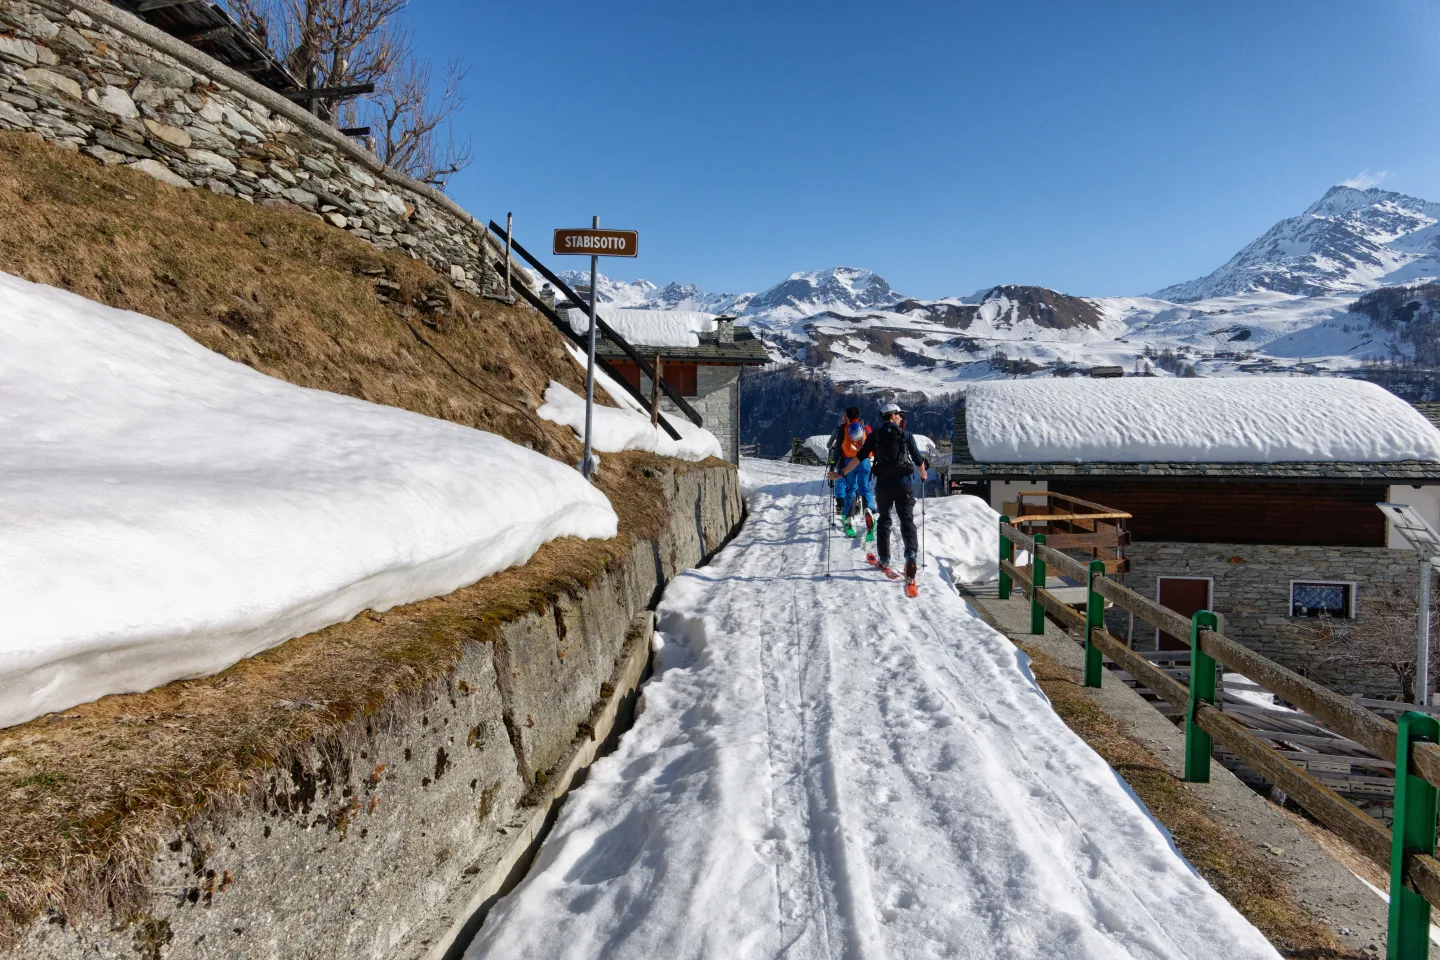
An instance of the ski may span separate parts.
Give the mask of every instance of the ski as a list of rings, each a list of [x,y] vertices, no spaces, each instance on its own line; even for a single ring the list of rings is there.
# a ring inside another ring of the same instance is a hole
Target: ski
[[[845,535],[852,538],[856,535],[856,532],[852,522],[847,519],[843,528]]]
[[[908,597],[914,598],[918,597],[918,586],[914,579],[907,580],[905,587],[905,592]]]

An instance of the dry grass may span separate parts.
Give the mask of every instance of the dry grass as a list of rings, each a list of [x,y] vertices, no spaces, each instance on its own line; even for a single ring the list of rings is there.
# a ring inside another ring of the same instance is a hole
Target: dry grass
[[[1079,671],[1067,668],[1038,650],[1021,645],[1032,660],[1033,673],[1059,715],[1122,776],[1160,822],[1170,831],[1178,848],[1214,888],[1267,937],[1286,958],[1365,958],[1371,954],[1346,948],[1333,932],[1300,903],[1274,865],[1255,853],[1247,841],[1209,815],[1202,803],[1131,735],[1125,725],[1099,708],[1085,692]]]
[[[21,135],[0,134],[0,269],[169,321],[209,348],[295,384],[343,393],[494,431],[571,463],[581,454],[571,432],[531,414],[550,378],[582,389],[581,374],[547,320],[525,307],[511,307],[453,292],[429,267],[402,254],[380,252],[304,214],[260,209],[206,192],[170,189],[141,174],[107,168]],[[584,587],[627,555],[637,539],[656,535],[669,517],[662,487],[664,472],[692,467],[646,454],[607,455],[601,483],[620,516],[620,535],[612,541],[555,540],[528,562],[444,597],[357,619],[290,642],[206,679],[171,684],[148,693],[110,697],[0,732],[0,943],[46,909],[66,914],[112,910],[124,918],[145,902],[146,870],[158,837],[257,790],[265,770],[345,739],[446,681],[467,641],[491,641],[501,623]],[[376,273],[393,278],[403,305],[448,291],[449,306],[439,311],[387,304],[374,290]]]

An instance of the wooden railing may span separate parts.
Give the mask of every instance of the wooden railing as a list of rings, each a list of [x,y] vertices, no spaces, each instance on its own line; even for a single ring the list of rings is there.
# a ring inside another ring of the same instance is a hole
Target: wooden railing
[[[1363,705],[1323,687],[1216,631],[1216,615],[1203,610],[1187,618],[1106,577],[1103,561],[1081,562],[1047,545],[1045,534],[1024,534],[1002,516],[1000,526],[1000,599],[1008,599],[1015,584],[1031,599],[1031,632],[1042,633],[1047,615],[1068,631],[1081,630],[1085,649],[1084,685],[1100,687],[1103,656],[1110,659],[1138,682],[1185,715],[1186,739],[1185,780],[1207,782],[1214,741],[1219,743],[1280,788],[1314,818],[1391,873],[1390,958],[1428,958],[1430,905],[1440,905],[1440,862],[1434,858],[1440,764],[1440,722],[1425,713],[1411,710],[1392,723]],[[1215,702],[1216,663],[1241,674],[1318,719],[1330,729],[1396,764],[1394,831],[1350,803],[1218,708]],[[1190,685],[1182,684],[1105,629],[1103,611],[1107,601],[1175,637],[1191,637]],[[1044,587],[1050,569],[1087,585],[1086,613],[1080,614]],[[1020,568],[1013,561],[1017,547],[1031,552],[1030,568]]]
[[[1013,525],[1030,535],[1045,533],[1049,547],[1065,550],[1082,550],[1088,552],[1091,558],[1105,561],[1106,573],[1123,574],[1128,570],[1122,549],[1130,542],[1124,522],[1132,518],[1131,514],[1078,498],[1049,491],[1018,492],[1016,503],[1004,505]]]

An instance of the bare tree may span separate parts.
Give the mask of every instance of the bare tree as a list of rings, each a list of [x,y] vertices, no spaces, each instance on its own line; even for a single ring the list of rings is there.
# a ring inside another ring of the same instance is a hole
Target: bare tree
[[[448,64],[439,90],[431,84],[430,65],[416,56],[410,36],[401,21],[407,0],[225,0],[242,25],[256,35],[309,90],[375,83],[376,92],[364,98],[327,97],[312,102],[313,113],[348,127],[368,125],[379,130],[373,145],[379,159],[393,168],[444,189],[449,176],[467,166],[473,159],[469,142],[459,146],[449,135],[448,121],[464,105],[463,82],[469,69],[456,59]]]
[[[1320,664],[1344,671],[1381,669],[1393,674],[1400,700],[1414,704],[1416,688],[1417,601],[1414,596],[1392,586],[1363,605],[1360,617],[1353,621],[1322,617],[1314,631],[1324,651]],[[1431,681],[1433,687],[1436,671],[1432,662]],[[1431,628],[1434,633],[1436,619],[1431,612]]]

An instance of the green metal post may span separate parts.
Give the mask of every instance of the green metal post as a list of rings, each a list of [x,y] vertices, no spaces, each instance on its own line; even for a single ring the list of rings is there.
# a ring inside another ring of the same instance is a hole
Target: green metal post
[[[1031,634],[1036,635],[1044,634],[1045,614],[1038,592],[1045,587],[1047,577],[1045,561],[1039,556],[1039,548],[1046,543],[1046,534],[1035,534],[1034,539],[1034,548],[1032,552],[1031,626]]]
[[[1009,516],[1001,515],[1000,520],[999,556],[1002,561],[1013,561],[1013,545],[1004,532],[1004,527],[1009,524],[1010,520]],[[1010,576],[1002,569],[999,575],[998,592],[998,599],[1007,601],[1010,597],[1012,584]]]
[[[1105,575],[1105,561],[1095,560],[1089,564],[1087,588],[1088,588],[1086,612],[1084,686],[1096,688],[1101,687],[1102,667],[1102,658],[1100,650],[1094,645],[1092,638],[1093,631],[1104,628],[1104,600],[1095,590],[1096,578]]]
[[[1216,664],[1214,659],[1201,651],[1199,640],[1201,628],[1216,630],[1219,620],[1213,612],[1202,610],[1193,614],[1191,632],[1191,657],[1189,699],[1186,715],[1186,746],[1184,780],[1190,782],[1210,782],[1209,770],[1213,746],[1212,737],[1197,725],[1196,715],[1201,702],[1214,703],[1216,692]]]
[[[1429,956],[1430,903],[1402,882],[1404,857],[1406,853],[1434,854],[1436,846],[1437,788],[1411,772],[1410,758],[1412,745],[1417,742],[1435,742],[1440,739],[1440,720],[1419,712],[1408,712],[1397,720],[1396,763],[1390,880],[1390,896],[1387,953],[1388,960],[1423,960]]]

